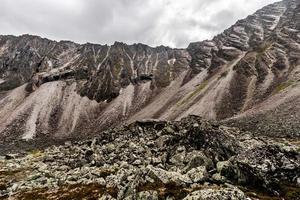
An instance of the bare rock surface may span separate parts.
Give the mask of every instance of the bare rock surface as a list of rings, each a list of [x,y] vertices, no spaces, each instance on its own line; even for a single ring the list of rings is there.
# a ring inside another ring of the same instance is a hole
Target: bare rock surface
[[[226,124],[272,137],[281,137],[299,138],[300,120],[299,112],[300,82],[299,58],[300,54],[299,21],[300,6],[298,0],[284,0],[265,7],[235,24],[211,40],[192,43],[185,49],[172,49],[168,47],[151,47],[141,44],[128,45],[118,42],[112,45],[85,44],[81,45],[68,41],[57,42],[35,36],[25,35],[17,37],[13,36],[0,36],[0,139],[0,149],[5,148],[7,143],[16,146],[13,141],[36,140],[41,144],[85,137],[94,135],[108,128],[117,126],[121,123],[131,123],[137,120],[147,119],[178,120],[191,114],[198,115],[208,119],[224,120]]]
[[[289,200],[298,198],[300,190],[299,186],[300,162],[299,146],[269,139],[257,137],[248,132],[243,132],[235,128],[224,127],[215,122],[210,122],[195,116],[190,116],[177,122],[159,121],[136,122],[130,125],[108,130],[103,135],[90,140],[78,142],[69,142],[60,146],[53,146],[42,151],[37,151],[16,155],[6,155],[1,159],[0,184],[0,193],[3,198],[16,199],[30,199],[34,197],[41,199],[70,199],[74,198],[103,199],[236,199],[240,200],[249,199],[272,198],[276,199],[283,198]]]
[[[114,45],[78,44],[68,41],[57,42],[31,35],[16,36],[0,36],[0,199],[75,199],[130,200],[135,199],[202,200],[248,200],[252,199],[299,200],[300,194],[300,59],[300,4],[298,0],[284,0],[265,7],[235,24],[211,40],[192,43],[185,49],[174,49],[162,46],[152,47],[141,44],[128,45],[117,41]]]

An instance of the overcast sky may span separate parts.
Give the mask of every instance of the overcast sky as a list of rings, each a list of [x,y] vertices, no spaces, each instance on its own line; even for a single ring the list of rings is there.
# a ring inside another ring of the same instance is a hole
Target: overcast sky
[[[58,40],[72,40],[79,43],[92,42],[92,43],[111,44],[115,41],[125,42],[130,44],[141,42],[152,46],[163,45],[167,45],[173,47],[186,47],[190,42],[213,38],[212,37],[216,34],[221,32],[239,19],[243,18],[259,9],[265,5],[275,2],[277,0],[0,0],[1,9],[0,14],[0,34],[11,34],[18,35],[27,33]]]

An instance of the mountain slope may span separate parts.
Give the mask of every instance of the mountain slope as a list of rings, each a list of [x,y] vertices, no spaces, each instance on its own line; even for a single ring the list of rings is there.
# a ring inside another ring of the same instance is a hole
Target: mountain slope
[[[0,36],[0,134],[4,144],[12,143],[15,139],[39,139],[43,142],[78,137],[85,137],[95,134],[112,126],[147,118],[178,120],[191,114],[199,115],[209,119],[223,120],[227,123],[234,124],[243,128],[272,136],[282,135],[296,137],[300,136],[299,110],[300,50],[300,6],[298,0],[285,0],[265,7],[237,23],[217,36],[213,40],[193,43],[186,49],[173,49],[163,46],[154,48],[141,44],[127,45],[119,42],[111,46],[91,44],[81,45],[66,41],[56,42],[34,36]]]

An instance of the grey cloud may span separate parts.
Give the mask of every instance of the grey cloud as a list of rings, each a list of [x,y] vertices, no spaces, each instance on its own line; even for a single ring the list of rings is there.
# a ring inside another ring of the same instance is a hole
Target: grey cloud
[[[128,43],[134,43],[141,42],[152,46],[161,45],[168,45],[174,47],[185,47],[191,42],[210,38],[231,25],[237,20],[244,17],[265,5],[269,3],[275,2],[275,0],[254,0],[250,1],[242,0],[187,0],[183,1],[179,0],[20,0],[0,0],[1,5],[0,20],[0,34],[11,34],[18,35],[28,33],[59,40],[71,40],[81,43],[89,42],[105,44],[111,44],[115,41],[120,41]]]

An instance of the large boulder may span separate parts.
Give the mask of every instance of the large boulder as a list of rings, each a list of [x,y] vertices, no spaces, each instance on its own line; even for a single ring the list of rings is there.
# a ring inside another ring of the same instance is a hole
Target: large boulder
[[[161,183],[165,185],[186,186],[184,185],[190,184],[192,183],[191,179],[188,177],[178,172],[167,171],[159,168],[155,168],[152,166],[147,166],[146,170],[147,176],[157,183]]]
[[[245,194],[242,191],[235,187],[230,187],[224,188],[220,187],[218,188],[210,188],[197,191],[193,192],[183,199],[186,200],[245,200],[247,199]]]
[[[196,183],[203,182],[208,179],[208,173],[205,166],[201,166],[201,167],[194,168],[190,170],[190,171],[186,173],[186,176],[190,178],[193,183]]]
[[[222,175],[238,184],[250,186],[257,188],[263,188],[268,191],[274,194],[279,194],[285,192],[287,186],[294,185],[295,187],[300,176],[300,154],[296,147],[281,146],[275,145],[266,145],[264,146],[259,146],[250,150],[246,151],[231,159],[230,162],[226,162],[218,163],[218,169]]]

